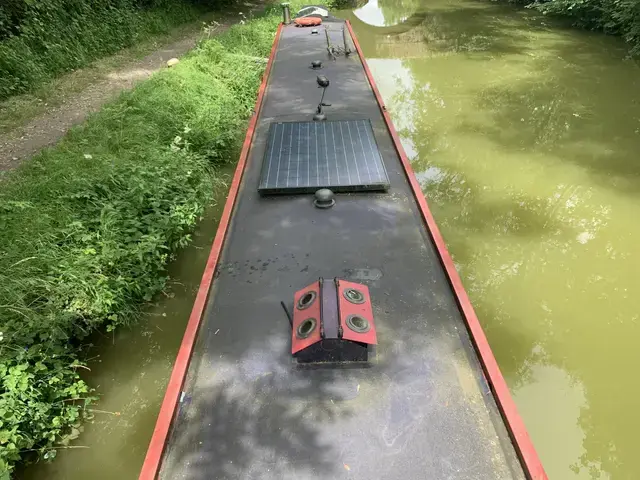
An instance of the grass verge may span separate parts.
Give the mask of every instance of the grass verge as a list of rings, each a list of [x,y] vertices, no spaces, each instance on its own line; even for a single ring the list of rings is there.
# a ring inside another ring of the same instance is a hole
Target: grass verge
[[[137,0],[109,0],[100,2],[81,0],[47,0],[47,2],[25,2],[21,17],[13,32],[4,32],[8,37],[0,40],[0,100],[28,91],[61,74],[86,65],[94,60],[111,54],[161,33],[168,33],[171,27],[195,20],[200,15],[202,10],[188,2],[176,0],[155,0],[147,2],[148,8],[143,8]],[[10,7],[0,8],[0,13],[5,12],[5,20],[0,22],[3,27],[7,22],[5,9]]]
[[[202,31],[202,26],[221,14],[208,13],[202,15],[199,19],[170,29],[167,33],[161,33],[155,34],[143,40],[112,55],[97,60],[86,66],[34,87],[30,92],[13,96],[0,102],[0,134],[9,132],[51,109],[68,101],[91,85],[107,79],[109,74],[163,47],[186,37],[193,36]]]
[[[231,161],[242,138],[279,19],[278,7],[261,17],[233,27],[219,37],[203,42],[173,69],[161,71],[91,117],[83,126],[73,129],[58,146],[41,153],[0,180],[0,379],[0,479],[8,479],[15,463],[30,451],[49,459],[68,442],[78,423],[91,414],[88,407],[95,399],[93,391],[78,375],[83,370],[81,340],[96,328],[109,330],[136,320],[139,306],[165,287],[166,266],[176,250],[190,242],[190,233],[212,199],[217,165]]]

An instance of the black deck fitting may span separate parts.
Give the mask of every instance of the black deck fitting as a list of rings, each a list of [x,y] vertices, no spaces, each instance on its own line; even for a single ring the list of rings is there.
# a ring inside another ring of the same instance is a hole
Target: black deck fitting
[[[317,107],[316,113],[313,117],[314,121],[322,121],[326,120],[326,116],[323,111],[323,106],[331,106],[331,104],[324,103],[324,98],[326,90],[330,83],[329,79],[323,75],[319,75],[316,80],[319,87],[323,89],[321,99]]]
[[[319,75],[316,80],[320,88],[326,89],[330,84],[330,82],[327,77],[323,75]]]
[[[325,188],[315,191],[314,205],[318,208],[323,209],[331,208],[335,203],[334,194],[332,190]]]

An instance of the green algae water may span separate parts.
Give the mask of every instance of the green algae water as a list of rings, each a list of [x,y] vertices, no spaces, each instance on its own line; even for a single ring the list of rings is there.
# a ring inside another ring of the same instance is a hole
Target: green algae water
[[[340,14],[351,22],[424,191],[550,479],[555,480],[628,480],[640,478],[640,465],[636,451],[640,419],[635,407],[640,391],[634,368],[640,364],[640,250],[640,69],[637,62],[627,58],[627,48],[620,39],[570,29],[530,11],[483,1],[377,1]]]

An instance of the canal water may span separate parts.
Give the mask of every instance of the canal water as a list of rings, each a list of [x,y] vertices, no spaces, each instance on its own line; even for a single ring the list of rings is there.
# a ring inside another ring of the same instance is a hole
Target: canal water
[[[533,12],[491,2],[466,0],[378,0],[342,15],[350,19],[417,175],[518,406],[551,480],[637,480],[640,476],[637,448],[640,418],[636,410],[640,389],[634,370],[640,363],[640,248],[640,67],[627,57],[627,47],[618,39],[570,29]]]
[[[640,70],[620,39],[573,30],[534,12],[481,0],[373,0],[361,7],[339,13],[350,19],[415,170],[546,469],[552,480],[623,480],[640,478],[640,464],[635,457],[640,418],[634,410],[640,391],[633,369],[640,364],[640,295],[638,291],[640,220]],[[203,224],[195,242],[172,267],[172,289],[147,310],[143,322],[133,330],[122,330],[97,342],[90,381],[103,393],[92,423],[87,424],[73,446],[84,447],[60,451],[54,464],[31,467],[19,475],[25,479],[76,480],[136,479],[214,233],[218,214],[214,210]]]

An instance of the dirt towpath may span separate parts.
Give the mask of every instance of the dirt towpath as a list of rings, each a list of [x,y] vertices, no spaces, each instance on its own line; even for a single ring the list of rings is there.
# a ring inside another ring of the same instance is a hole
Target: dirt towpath
[[[128,60],[113,70],[103,69],[82,90],[72,95],[66,95],[48,107],[43,103],[37,115],[4,133],[0,133],[0,172],[15,168],[23,161],[41,150],[58,142],[72,126],[82,123],[90,114],[99,110],[102,105],[113,99],[124,90],[130,89],[162,68],[167,68],[167,61],[173,58],[179,58],[193,48],[199,39],[207,35],[201,22],[185,30],[179,38],[175,39],[142,58]],[[210,34],[217,35],[241,19],[240,15],[231,13],[217,20],[217,24],[210,23]],[[56,89],[65,92],[65,82],[70,83],[79,75],[75,72],[59,80]],[[246,12],[260,7],[257,4],[244,3],[244,8]]]

